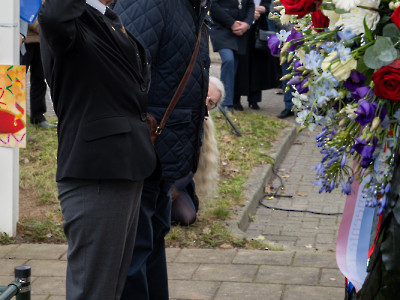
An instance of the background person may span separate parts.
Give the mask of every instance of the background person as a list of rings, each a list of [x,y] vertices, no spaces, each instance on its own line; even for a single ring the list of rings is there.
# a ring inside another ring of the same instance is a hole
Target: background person
[[[162,133],[156,140],[155,147],[162,166],[161,178],[146,179],[144,184],[136,243],[122,299],[146,299],[163,300],[169,299],[167,269],[164,238],[170,229],[171,215],[170,189],[175,181],[197,171],[203,124],[206,108],[204,103],[207,95],[210,59],[209,60],[208,35],[203,22],[210,6],[210,1],[190,0],[118,0],[113,10],[119,14],[127,29],[133,33],[146,47],[151,57],[151,68],[152,74],[148,105],[149,112],[160,122],[186,70],[194,50],[199,31],[202,30],[201,46],[192,72],[187,84]]]
[[[237,110],[244,110],[240,102],[241,95],[247,96],[248,106],[252,109],[258,110],[260,108],[258,104],[262,99],[262,90],[274,88],[279,84],[281,84],[275,73],[280,73],[279,59],[272,56],[267,45],[266,45],[264,50],[256,49],[255,44],[259,29],[268,31],[267,17],[269,12],[270,0],[255,0],[255,5],[254,22],[251,27],[247,36],[247,45],[246,54],[243,56],[239,56],[238,67],[235,80],[234,109]]]
[[[46,0],[39,13],[42,57],[46,78],[50,88],[55,111],[58,117],[58,165],[56,178],[62,211],[65,219],[64,230],[68,243],[66,286],[66,300],[120,299],[132,254],[136,231],[143,179],[151,175],[156,165],[156,158],[146,118],[147,89],[150,81],[150,72],[143,46],[131,35],[125,31],[116,15],[106,7],[112,1],[104,0]]]
[[[219,53],[222,61],[221,68],[220,78],[224,85],[226,94],[224,101],[222,102],[222,106],[232,111],[235,86],[235,79],[238,63],[238,55],[245,55],[246,47],[246,43],[245,34],[249,29],[253,21],[254,15],[254,2],[251,0],[213,0],[210,12],[213,21],[210,33],[213,50]]]
[[[37,18],[33,24],[29,24],[25,44],[25,51],[20,60],[21,65],[26,65],[26,71],[30,70],[30,123],[44,128],[54,128],[56,125],[48,123],[44,115],[46,112],[46,98],[45,100],[47,85],[44,76],[41,57],[39,31],[39,24]]]

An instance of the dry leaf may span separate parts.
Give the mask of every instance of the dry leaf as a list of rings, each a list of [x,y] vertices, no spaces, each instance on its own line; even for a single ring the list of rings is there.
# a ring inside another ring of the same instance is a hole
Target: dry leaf
[[[233,247],[229,244],[223,243],[225,244],[221,244],[220,247],[221,248],[226,249],[230,249]]]
[[[296,194],[301,197],[304,197],[309,196],[305,193],[303,193],[300,192]]]
[[[228,136],[224,136],[222,140],[223,140],[224,143],[230,143],[231,142],[231,138]]]

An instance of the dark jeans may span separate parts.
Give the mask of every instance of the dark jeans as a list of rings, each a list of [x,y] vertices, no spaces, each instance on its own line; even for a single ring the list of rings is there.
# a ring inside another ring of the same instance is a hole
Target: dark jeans
[[[26,44],[26,51],[25,55],[21,57],[21,65],[26,65],[26,69],[30,68],[30,122],[33,124],[39,123],[46,120],[44,116],[46,112],[46,103],[45,98],[47,86],[45,81],[41,58],[40,47],[40,43],[33,43],[29,44]]]
[[[141,193],[143,181],[113,180],[90,180],[69,179],[58,182],[58,187],[60,203],[65,220],[64,229],[68,242],[68,259],[66,279],[66,300],[92,300],[105,299],[116,300],[120,298],[131,259],[137,226]]]
[[[171,203],[170,196],[170,192],[173,182],[154,180],[145,180],[142,195],[139,217],[139,221],[135,245],[131,263],[125,285],[124,291],[121,300],[149,300],[169,300],[168,285],[167,268],[164,237],[169,232],[170,226]]]

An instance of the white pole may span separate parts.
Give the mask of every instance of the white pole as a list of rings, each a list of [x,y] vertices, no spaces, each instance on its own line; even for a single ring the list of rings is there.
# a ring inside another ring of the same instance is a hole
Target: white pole
[[[18,148],[12,148],[0,147],[0,233],[5,233],[11,236],[16,236],[16,227],[18,219],[19,209],[19,153]],[[1,0],[0,19],[0,65],[19,65],[19,14],[20,0]]]

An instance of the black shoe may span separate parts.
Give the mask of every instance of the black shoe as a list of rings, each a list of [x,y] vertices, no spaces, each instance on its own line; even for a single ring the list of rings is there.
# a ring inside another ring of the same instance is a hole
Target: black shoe
[[[244,111],[244,109],[242,105],[240,104],[242,103],[238,103],[233,105],[233,109],[239,111]]]
[[[43,121],[42,121],[38,123],[34,124],[36,126],[42,128],[56,128],[57,126],[57,125],[49,123],[45,120]]]
[[[294,116],[294,113],[290,110],[286,109],[282,111],[277,117],[282,119],[285,118],[289,117],[290,116]]]
[[[261,109],[260,108],[257,103],[258,102],[251,102],[253,103],[249,103],[249,107],[252,109],[257,110]]]

